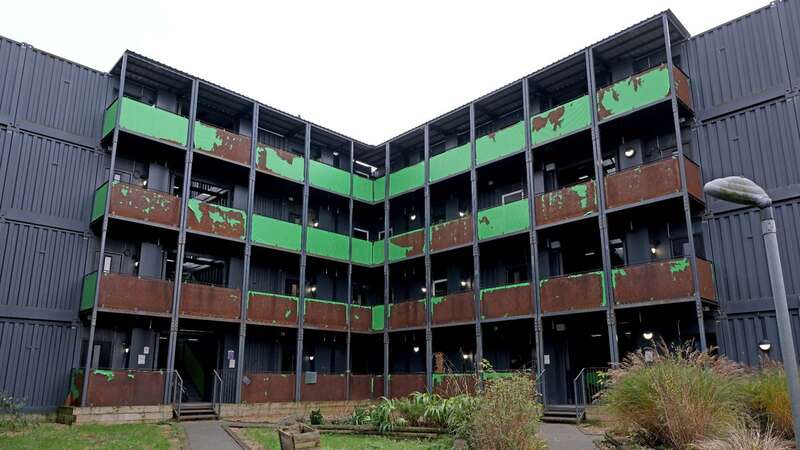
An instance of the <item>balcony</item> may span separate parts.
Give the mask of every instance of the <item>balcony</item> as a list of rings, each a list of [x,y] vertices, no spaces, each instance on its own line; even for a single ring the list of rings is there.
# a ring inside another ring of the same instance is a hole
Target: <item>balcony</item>
[[[663,64],[637,74],[598,90],[597,97],[598,119],[602,121],[642,108],[669,98],[671,92],[669,80],[669,73],[667,65]],[[692,104],[688,77],[682,71],[676,67],[674,73],[676,96],[685,107],[691,110]]]
[[[520,283],[481,290],[481,317],[484,319],[492,319],[522,316],[526,316],[534,314],[533,307],[533,300],[530,282]]]
[[[425,306],[425,299],[418,300],[410,300],[389,304],[389,329],[399,329],[424,327],[426,323]],[[382,315],[383,307],[384,306],[373,308],[373,321],[376,320],[375,314],[377,313]]]
[[[323,329],[347,331],[347,304],[344,302],[306,298],[304,309],[304,323],[310,326]]]
[[[606,194],[606,204],[609,209],[640,203],[679,193],[681,192],[681,185],[679,157],[675,156],[645,164],[609,175],[605,178]],[[687,189],[692,196],[702,202],[702,184],[699,166],[685,157]]]
[[[480,165],[503,158],[509,155],[524,150],[525,144],[524,121],[520,121],[512,125],[479,138],[475,141],[476,145],[476,163]]]
[[[359,175],[353,174],[353,186],[352,197],[357,200],[371,204],[376,202],[375,181]],[[379,197],[383,198],[385,192],[381,191]],[[385,188],[381,185],[381,189]]]
[[[244,136],[197,121],[194,130],[194,150],[207,155],[250,167],[251,139],[249,136]]]
[[[342,261],[348,261],[350,252],[350,239],[348,236],[328,231],[313,227],[307,227],[307,252],[312,255]]]
[[[424,183],[424,162],[421,162],[399,170],[390,174],[390,196],[392,197],[418,189],[422,188]]]
[[[189,199],[188,204],[189,213],[187,216],[187,228],[193,231],[236,240],[244,240],[246,231],[246,216],[245,212],[239,210],[210,203],[202,202],[196,199]]]
[[[109,204],[109,216],[151,224],[164,226],[177,229],[180,221],[180,197],[153,190],[146,189],[136,185],[118,182],[113,182],[111,186],[111,198]],[[108,192],[108,183],[105,183],[96,190],[93,205],[92,222],[102,217]]]
[[[536,220],[537,226],[547,225],[580,218],[597,212],[597,199],[594,179],[586,182],[566,187],[536,196],[535,201]]]
[[[304,158],[289,151],[275,148],[262,144],[258,144],[256,148],[256,167],[259,171],[270,174],[289,180],[301,183],[304,181]]]
[[[245,375],[242,386],[242,402],[247,403],[291,402],[295,400],[295,373],[290,373],[247,372]]]
[[[188,129],[188,118],[179,115],[123,96],[122,100],[119,121],[119,128],[127,132],[156,140],[173,145],[185,147],[187,143]],[[104,138],[113,130],[116,114],[120,104],[118,99],[107,108],[104,116],[102,133]]]
[[[102,310],[134,313],[141,314],[168,315],[172,310],[173,285],[172,281],[153,278],[146,278],[116,273],[104,272],[100,280],[100,293],[98,299],[98,308]],[[97,272],[92,272],[84,277],[81,305],[81,310],[90,310],[93,304],[97,277]]]
[[[311,160],[309,163],[309,181],[312,186],[334,193],[347,197],[350,196],[351,190],[350,186],[351,180],[351,176],[349,172],[331,166],[318,161]]]
[[[372,313],[372,307],[352,304],[350,307],[350,326],[352,331],[361,332],[368,332],[372,331],[372,324],[373,320]]]
[[[470,170],[471,162],[471,148],[469,143],[467,143],[439,154],[431,157],[429,161],[429,181],[432,183]]]
[[[472,291],[466,291],[442,296],[436,296],[431,298],[431,308],[432,324],[437,325],[470,322],[475,321],[474,295]]]
[[[341,401],[346,400],[347,390],[347,378],[345,374],[317,374],[314,383],[308,383],[306,376],[301,385],[301,401]]]
[[[350,377],[350,400],[376,400],[383,396],[384,385],[383,376],[381,375],[370,375],[352,374]]]
[[[444,250],[469,244],[473,241],[473,217],[468,215],[467,216],[447,221],[431,226],[430,241],[430,248],[432,252]]]
[[[181,316],[186,316],[204,318],[236,320],[240,319],[241,312],[241,289],[230,288],[184,282],[181,289],[181,295],[180,312]]]
[[[293,326],[297,324],[297,308],[298,298],[290,296],[260,292],[250,291],[248,297],[249,297],[247,318],[249,322],[274,325],[288,325]]]
[[[284,250],[299,252],[301,251],[301,239],[302,227],[297,224],[283,221],[269,217],[254,214],[251,235],[252,242],[258,245]]]
[[[405,397],[415,392],[426,392],[426,375],[423,373],[409,373],[405,374],[389,374],[389,390],[390,398],[398,398]]]
[[[513,202],[479,211],[478,216],[478,236],[481,241],[517,233],[529,229],[530,223],[528,199],[522,199]]]
[[[613,270],[613,291],[616,304],[625,305],[654,302],[677,301],[694,298],[693,276],[691,264],[688,258],[679,258],[670,260],[653,262],[622,267]],[[710,301],[716,301],[711,263],[701,258],[696,257],[701,298]]]
[[[92,369],[89,373],[87,402],[86,406],[96,407],[119,406],[160,405],[164,399],[166,371],[156,371],[119,369],[110,370]],[[71,379],[70,394],[73,404],[80,405],[84,376],[84,369],[73,369]]]
[[[554,313],[597,309],[604,307],[606,303],[605,286],[602,271],[559,276],[540,280],[540,303],[542,313]]]
[[[532,145],[537,146],[589,128],[591,124],[591,108],[588,94],[576,99],[536,115],[531,118],[531,131]]]
[[[425,246],[424,239],[424,233],[423,228],[411,231],[389,237],[389,261],[394,262],[409,258],[423,255]]]

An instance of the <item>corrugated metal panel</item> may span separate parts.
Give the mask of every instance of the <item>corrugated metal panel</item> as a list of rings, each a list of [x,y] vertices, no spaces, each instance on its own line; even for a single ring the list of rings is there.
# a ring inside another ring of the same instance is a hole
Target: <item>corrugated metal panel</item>
[[[57,324],[44,322],[0,320],[0,389],[9,392],[16,397],[24,398],[28,408],[54,407],[63,404],[68,392],[70,379],[70,370],[77,362],[79,329],[69,324]]]
[[[691,38],[688,52],[693,99],[696,112],[701,119],[717,116],[783,94],[789,86],[786,62],[776,9],[768,6]]]
[[[785,0],[777,3],[781,20],[781,29],[783,36],[792,85],[794,89],[800,88],[800,3],[796,0]]]
[[[711,257],[714,263],[717,292],[721,305],[728,313],[765,310],[772,306],[771,290],[765,252],[761,232],[760,215],[757,210],[751,209],[713,217],[708,220],[706,231],[711,247]],[[800,200],[775,205],[775,210],[786,289],[791,304],[795,305],[800,295],[800,228]]]
[[[22,56],[24,51],[22,46],[15,42],[0,38],[0,123],[9,123],[11,120],[14,100],[18,77],[18,69],[21,68]]]
[[[795,107],[796,99],[788,99],[769,103],[703,124],[696,129],[704,182],[722,176],[741,175],[748,177],[768,190],[773,197],[782,198],[797,194],[800,184],[800,134]],[[710,199],[709,205],[712,210],[719,207],[717,202]]]
[[[759,366],[759,358],[762,353],[758,347],[758,343],[763,339],[769,340],[772,345],[768,355],[772,359],[781,360],[781,349],[774,312],[764,314],[754,314],[730,316],[718,321],[717,330],[718,345],[722,354],[735,361],[753,366]],[[800,332],[800,317],[798,317],[797,311],[793,311],[791,315],[792,328],[794,336],[798,336]]]
[[[19,103],[16,114],[17,126],[83,145],[94,146],[99,139],[103,111],[110,102],[112,85],[107,75],[98,72],[31,48],[26,55]]]
[[[78,231],[87,229],[94,192],[105,176],[106,155],[86,148],[27,133],[0,130],[0,211],[6,219],[31,222]]]
[[[89,240],[81,234],[46,228],[14,222],[0,221],[0,312],[7,308],[13,313],[33,315],[40,314],[39,318],[44,318],[47,313],[60,312],[69,317],[74,316],[77,311],[81,292],[82,278],[85,272],[85,262]]]

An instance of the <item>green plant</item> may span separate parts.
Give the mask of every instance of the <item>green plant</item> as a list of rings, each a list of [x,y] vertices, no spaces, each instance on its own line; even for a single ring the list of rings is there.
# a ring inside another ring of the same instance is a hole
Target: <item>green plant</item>
[[[28,425],[28,421],[23,413],[23,409],[26,403],[24,399],[20,399],[5,391],[0,391],[0,428],[15,430],[21,429]]]
[[[674,448],[686,448],[699,441],[722,436],[739,422],[746,397],[742,382],[744,371],[742,367],[726,359],[707,352],[696,351],[691,344],[669,348],[663,342],[652,352],[652,360],[646,357],[641,350],[628,355],[619,368],[610,371],[610,383],[604,397],[610,411],[620,424],[632,432],[643,442],[650,445],[667,445]]]
[[[750,406],[755,418],[762,422],[766,427],[772,428],[775,432],[784,437],[790,439],[794,439],[791,405],[786,376],[782,366],[779,362],[765,362],[764,367],[759,373],[752,377],[750,388]]]
[[[472,448],[487,449],[532,449],[545,448],[544,443],[536,436],[542,411],[541,405],[535,400],[535,386],[530,376],[524,373],[516,373],[511,376],[495,380],[487,385],[484,393],[480,395],[470,415],[471,430],[466,437]]]
[[[320,425],[324,423],[324,418],[320,410],[321,409],[312,409],[309,416],[310,422],[313,425]]]

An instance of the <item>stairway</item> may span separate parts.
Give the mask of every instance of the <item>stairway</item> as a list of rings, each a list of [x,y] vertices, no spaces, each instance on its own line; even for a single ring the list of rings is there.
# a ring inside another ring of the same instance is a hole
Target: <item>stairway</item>
[[[212,403],[182,403],[180,410],[180,414],[176,417],[178,421],[189,421],[212,420],[216,420],[219,418],[215,411]]]
[[[548,423],[563,423],[576,424],[581,422],[585,417],[585,411],[580,417],[576,417],[576,412],[575,405],[544,405],[544,411],[541,421]]]

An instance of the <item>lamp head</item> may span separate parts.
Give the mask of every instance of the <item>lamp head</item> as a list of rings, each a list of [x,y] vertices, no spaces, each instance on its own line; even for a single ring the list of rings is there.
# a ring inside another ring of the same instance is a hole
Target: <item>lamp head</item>
[[[705,184],[704,188],[704,192],[713,197],[730,202],[740,204],[751,206],[755,206],[762,209],[771,206],[772,200],[762,188],[752,181],[746,178],[737,176],[730,176],[732,177],[717,178]]]

